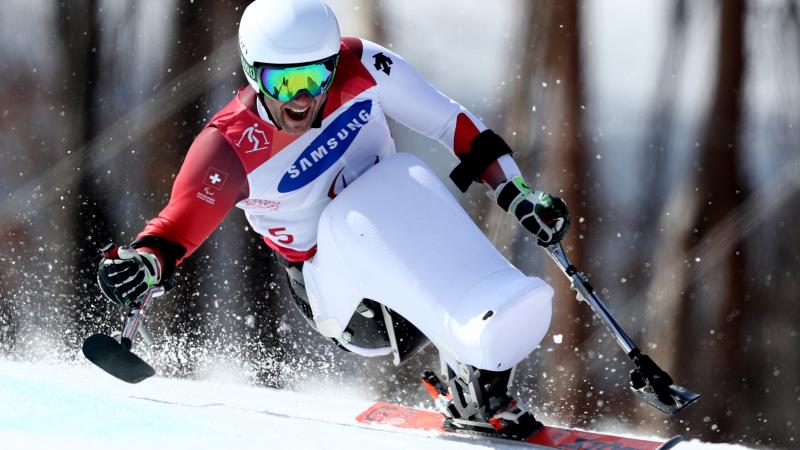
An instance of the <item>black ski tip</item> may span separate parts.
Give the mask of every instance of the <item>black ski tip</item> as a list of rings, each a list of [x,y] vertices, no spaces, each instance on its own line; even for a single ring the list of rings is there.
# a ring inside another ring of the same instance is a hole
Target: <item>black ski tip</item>
[[[113,338],[103,334],[95,334],[85,339],[82,348],[84,356],[93,363],[113,376],[128,383],[138,383],[154,375],[155,371],[152,367]]]
[[[682,436],[678,435],[677,435],[664,442],[661,446],[659,446],[657,450],[668,450],[673,448],[680,443],[684,441],[683,440]]]

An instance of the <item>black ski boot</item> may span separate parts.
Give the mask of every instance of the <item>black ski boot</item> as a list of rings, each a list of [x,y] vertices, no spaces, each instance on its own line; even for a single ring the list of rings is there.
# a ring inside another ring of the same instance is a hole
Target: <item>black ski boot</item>
[[[434,372],[426,371],[423,375],[423,384],[434,399],[437,408],[445,417],[444,427],[450,431],[520,440],[524,440],[536,433],[543,426],[532,414],[524,403],[512,397],[509,393],[513,369],[500,372],[480,370],[468,365],[459,365],[459,376],[447,367],[448,380],[445,384]]]

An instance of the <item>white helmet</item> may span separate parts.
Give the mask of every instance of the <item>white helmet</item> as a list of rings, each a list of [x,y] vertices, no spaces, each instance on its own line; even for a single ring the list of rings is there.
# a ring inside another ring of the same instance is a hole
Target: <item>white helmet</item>
[[[260,64],[284,64],[291,65],[322,60],[337,54],[340,48],[340,31],[338,22],[332,10],[320,0],[255,0],[244,10],[239,27],[239,39],[241,62],[248,81],[255,91],[259,92],[256,66]]]

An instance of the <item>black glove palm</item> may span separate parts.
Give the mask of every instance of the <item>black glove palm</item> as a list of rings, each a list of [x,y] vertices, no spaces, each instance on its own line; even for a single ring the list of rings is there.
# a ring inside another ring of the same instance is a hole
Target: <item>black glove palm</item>
[[[135,305],[146,291],[160,281],[160,265],[156,257],[148,253],[140,253],[129,247],[121,247],[116,250],[116,254],[112,251],[100,261],[98,272],[98,283],[104,295],[112,302],[117,303],[125,307]]]

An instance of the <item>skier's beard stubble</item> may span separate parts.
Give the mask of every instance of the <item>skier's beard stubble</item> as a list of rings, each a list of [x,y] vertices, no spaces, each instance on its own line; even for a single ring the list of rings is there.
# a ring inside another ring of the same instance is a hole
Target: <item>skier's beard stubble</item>
[[[282,102],[272,99],[267,96],[263,96],[265,105],[273,119],[284,133],[296,135],[304,133],[311,128],[319,111],[324,104],[327,97],[327,92],[323,93],[318,96],[314,97],[306,92],[302,92],[287,102]]]

